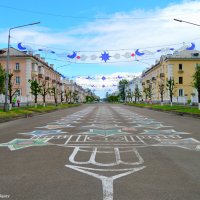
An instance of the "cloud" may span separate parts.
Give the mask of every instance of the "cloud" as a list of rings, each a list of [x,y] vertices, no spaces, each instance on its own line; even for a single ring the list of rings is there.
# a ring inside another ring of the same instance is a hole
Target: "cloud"
[[[140,73],[131,73],[121,72],[117,72],[109,75],[105,75],[87,76],[78,76],[76,79],[76,83],[79,85],[83,86],[84,88],[88,88],[98,90],[112,90],[116,89],[118,84],[120,80],[125,79],[130,81],[131,80],[135,77],[139,76],[142,74]]]
[[[122,49],[128,49],[145,48],[151,46],[161,45],[175,43],[179,43],[191,40],[198,37],[199,28],[185,23],[179,23],[172,20],[175,18],[180,18],[187,21],[188,20],[195,23],[199,23],[200,1],[185,1],[180,4],[172,4],[167,7],[162,9],[146,10],[134,10],[128,13],[115,13],[107,19],[95,20],[83,24],[78,27],[75,27],[70,30],[66,30],[63,32],[55,32],[49,28],[43,27],[17,29],[12,31],[12,35],[15,40],[24,41],[43,45],[56,46],[62,46],[69,49],[86,50],[92,51],[93,50]],[[7,43],[6,32],[0,33],[0,43]]]

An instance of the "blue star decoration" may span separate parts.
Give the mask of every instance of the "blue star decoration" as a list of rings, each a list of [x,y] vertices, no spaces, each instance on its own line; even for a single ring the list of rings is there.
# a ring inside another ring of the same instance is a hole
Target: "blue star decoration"
[[[105,61],[109,60],[110,57],[112,57],[108,54],[110,53],[106,53],[105,50],[103,54],[102,53],[100,57],[103,61],[107,62]]]
[[[105,81],[106,79],[105,75],[104,77],[103,75],[102,80]]]

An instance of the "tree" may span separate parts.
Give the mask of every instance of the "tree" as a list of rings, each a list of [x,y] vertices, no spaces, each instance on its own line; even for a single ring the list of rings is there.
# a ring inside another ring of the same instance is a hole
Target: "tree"
[[[59,93],[60,97],[60,100],[62,104],[64,100],[63,94],[65,94],[65,92],[61,90]]]
[[[149,98],[150,101],[152,99],[153,91],[152,83],[150,83],[146,86],[148,87],[144,87],[143,91],[145,94],[145,100],[147,100]]]
[[[54,87],[50,88],[50,95],[51,93],[54,98],[55,105],[58,106],[58,90],[56,86],[52,86]]]
[[[196,89],[198,93],[198,107],[200,111],[200,66],[198,63],[196,66],[195,72],[193,76],[193,85]]]
[[[6,73],[1,64],[0,65],[0,94],[4,94],[5,92],[5,87]]]
[[[48,84],[47,81],[43,81],[40,86],[40,90],[41,88],[40,93],[42,95],[43,99],[43,105],[45,108],[46,104],[46,95],[49,94],[50,89]]]
[[[119,90],[119,95],[121,99],[121,100],[125,101],[125,96],[126,96],[125,92],[125,88],[128,83],[129,82],[125,79],[124,79],[120,81],[119,82],[118,88]]]
[[[161,79],[158,85],[159,92],[161,99],[161,105],[163,105],[163,97],[165,90],[164,80],[162,79]]]
[[[69,99],[69,94],[67,90],[65,88],[64,94],[65,98],[65,102],[68,103]]]
[[[13,96],[16,94],[17,91],[18,93],[19,89],[20,88],[14,89],[13,90],[14,80],[12,80],[14,75],[11,73],[9,74],[8,75],[8,95],[10,102],[11,105],[12,103]]]
[[[72,90],[69,90],[68,92],[69,102],[71,105],[72,101],[72,94],[73,94]]]
[[[94,101],[95,99],[95,97],[93,96],[88,95],[87,94],[86,99],[87,104],[89,102],[90,103]]]
[[[172,106],[172,102],[175,88],[175,84],[174,79],[170,77],[169,81],[168,79],[166,85],[167,87],[168,92],[169,90],[170,102],[171,106]]]
[[[135,98],[135,104],[138,99],[138,102],[141,96],[140,89],[139,91],[138,85],[136,85],[133,95]]]
[[[148,90],[146,86],[145,88],[144,86],[143,91],[145,94],[145,101],[147,101],[148,97]]]
[[[41,94],[41,87],[37,81],[38,80],[29,80],[30,85],[31,83],[30,90],[31,88],[31,93],[34,97],[35,108],[36,106],[37,108],[37,103],[38,95]]]
[[[126,90],[127,97],[126,101],[130,102],[131,101],[132,103],[132,95],[131,90],[130,88],[127,92]]]
[[[75,91],[72,93],[73,103],[76,103],[78,94],[78,91]]]

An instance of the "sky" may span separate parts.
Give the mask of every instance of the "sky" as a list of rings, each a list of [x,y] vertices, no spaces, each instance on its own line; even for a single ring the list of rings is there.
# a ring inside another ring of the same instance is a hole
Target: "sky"
[[[180,1],[176,0],[172,1],[166,0],[159,1],[155,0],[151,1],[109,0],[83,0],[70,1],[62,0],[52,1],[54,0],[44,1],[38,0],[30,1],[20,0],[14,1],[1,0],[0,5],[0,11],[1,15],[0,24],[0,48],[7,48],[8,33],[8,29],[14,27],[40,21],[40,24],[11,30],[11,46],[16,48],[19,43],[24,47],[38,54],[38,49],[42,49],[39,53],[44,57],[48,63],[54,64],[54,68],[68,78],[72,79],[85,88],[91,88],[97,95],[104,96],[107,91],[111,93],[116,89],[117,82],[123,78],[130,80],[135,76],[141,75],[142,71],[149,67],[156,62],[162,54],[174,53],[169,48],[177,50],[183,47],[191,46],[191,42],[195,44],[195,48],[199,51],[200,41],[200,27],[178,22],[173,20],[174,18],[195,23],[200,24],[200,1]],[[146,53],[142,56],[136,55],[136,50]],[[161,49],[165,49],[159,53],[156,52]]]

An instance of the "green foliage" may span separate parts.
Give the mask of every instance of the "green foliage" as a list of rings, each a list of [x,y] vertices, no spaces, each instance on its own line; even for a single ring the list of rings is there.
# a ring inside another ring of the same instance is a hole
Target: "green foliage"
[[[170,98],[170,102],[172,102],[172,100],[175,90],[175,83],[173,78],[172,80],[171,76],[169,80],[168,79],[166,85],[167,89],[169,92]]]
[[[145,99],[147,100],[149,98],[151,100],[153,94],[153,90],[152,85],[150,82],[147,86],[147,87],[144,88],[143,91],[145,94]]]
[[[93,96],[86,96],[86,102],[89,103],[94,102],[95,101],[95,97]]]
[[[161,99],[161,102],[163,102],[163,96],[165,92],[165,86],[163,82],[163,80],[160,81],[158,86]]]
[[[139,86],[135,87],[135,90],[133,95],[135,98],[135,103],[138,99],[139,102],[140,97],[142,97],[141,93],[138,87]]]
[[[54,87],[50,88],[50,94],[54,97],[54,101],[56,106],[58,105],[58,99],[57,101],[58,95],[58,90],[56,86],[52,86]]]
[[[119,100],[119,95],[111,95],[107,97],[107,101],[113,103],[114,102],[118,102]]]
[[[193,76],[193,86],[197,89],[199,102],[200,104],[200,64],[197,64],[196,67],[195,72]]]
[[[47,81],[45,81],[41,83],[39,87],[40,87],[40,94],[42,95],[43,99],[43,103],[47,102],[46,101],[46,95],[50,93],[50,88],[48,86]]]
[[[118,86],[119,92],[119,96],[121,99],[121,100],[125,101],[125,88],[128,83],[129,82],[125,79],[124,79],[120,81]]]
[[[31,83],[30,90],[31,88],[31,93],[34,97],[35,101],[36,104],[37,102],[37,98],[38,96],[41,92],[41,87],[37,81],[38,80],[29,80],[30,85]]]
[[[0,94],[4,94],[5,92],[5,87],[6,73],[1,64],[0,65]]]

